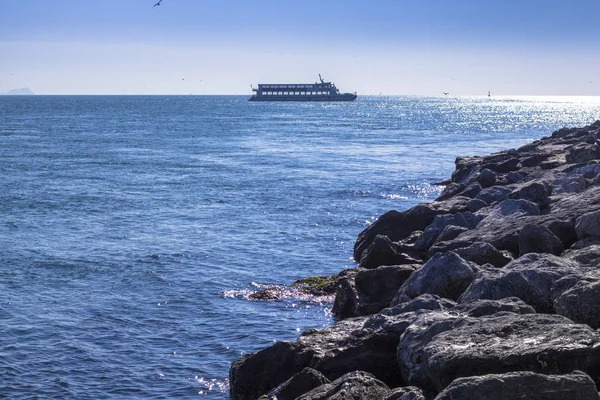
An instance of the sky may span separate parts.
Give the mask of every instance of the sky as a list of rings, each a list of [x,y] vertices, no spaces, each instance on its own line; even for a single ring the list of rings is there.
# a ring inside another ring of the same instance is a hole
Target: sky
[[[600,95],[600,0],[211,0],[162,0],[160,6],[153,7],[155,0],[0,0],[0,92],[26,87],[39,94],[251,94],[251,86],[260,83],[308,83],[316,81],[319,73],[327,80],[333,81],[341,91],[368,94],[437,96],[445,92],[455,95],[494,95],[569,96]]]

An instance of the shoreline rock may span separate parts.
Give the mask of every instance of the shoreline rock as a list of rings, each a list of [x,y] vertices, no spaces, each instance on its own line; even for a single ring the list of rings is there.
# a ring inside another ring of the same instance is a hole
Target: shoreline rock
[[[276,397],[276,393],[294,393],[288,398],[313,399],[364,398],[441,400],[474,395],[474,399],[494,398],[515,399],[543,393],[543,399],[575,398],[599,400],[600,372],[600,286],[600,126],[600,120],[584,128],[564,128],[524,146],[484,156],[456,158],[455,170],[437,199],[401,212],[390,210],[358,235],[353,252],[358,267],[330,277],[310,278],[296,285],[308,293],[336,295],[333,311],[337,321],[329,328],[308,330],[294,342],[278,342],[265,349],[233,361],[230,371],[231,399],[236,400]],[[272,299],[268,291],[263,298]]]

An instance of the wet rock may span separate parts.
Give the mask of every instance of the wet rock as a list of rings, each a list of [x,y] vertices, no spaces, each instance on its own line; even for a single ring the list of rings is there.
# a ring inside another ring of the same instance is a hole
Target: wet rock
[[[548,253],[558,255],[564,250],[563,244],[559,238],[549,229],[541,225],[529,224],[524,226],[522,230],[519,233],[518,241],[519,245],[519,254],[522,255],[530,253]]]
[[[267,396],[268,399],[287,400],[293,400],[315,388],[331,382],[319,372],[311,368],[304,368],[301,372],[297,373],[288,380],[269,392]]]
[[[420,262],[420,260],[409,255],[401,252],[401,249],[392,242],[387,236],[377,235],[371,244],[362,254],[359,266],[361,268],[369,269],[376,268],[380,266],[391,265],[412,264]]]
[[[414,364],[406,355],[405,340],[407,333],[412,331],[412,325],[408,327],[399,344],[399,360],[405,363],[404,367],[418,374],[416,381],[428,383],[423,388],[430,388],[434,391],[441,391],[458,378],[465,377],[525,370],[547,374],[564,374],[579,370],[593,374],[597,373],[600,350],[600,334],[586,325],[576,324],[564,317],[558,315],[505,313],[477,318],[461,318],[452,322],[452,328],[431,336],[431,340],[425,343],[421,342],[420,363]],[[409,384],[416,384],[409,380]]]
[[[284,297],[285,297],[286,291],[284,287],[275,285],[269,285],[249,294],[247,299],[253,300],[270,301],[279,300]]]
[[[435,294],[441,297],[456,300],[471,283],[480,268],[476,264],[466,261],[453,252],[435,254],[431,259],[409,277],[400,288],[394,297],[391,304],[396,305],[403,297],[414,298],[426,293]]]
[[[412,264],[414,265],[384,266],[370,270],[362,270],[357,273],[355,280],[355,285],[359,300],[358,303],[358,315],[367,315],[376,313],[389,306],[395,294],[401,285],[409,278],[411,274],[421,266],[420,264]]]
[[[443,201],[419,204],[404,212],[393,211],[389,211],[380,217],[376,222],[372,224],[360,233],[354,246],[354,260],[360,260],[363,252],[369,247],[377,235],[383,235],[388,237],[392,242],[396,242],[408,237],[413,232],[417,230],[422,230],[433,222],[435,215],[452,214],[460,212],[467,211],[467,203],[471,199],[459,196],[457,196],[445,201]]]
[[[327,296],[334,295],[336,291],[339,279],[344,278],[344,271],[343,273],[327,276],[316,276],[298,280],[291,284],[291,288],[310,295],[317,296]]]
[[[499,268],[503,267],[513,260],[509,253],[500,251],[490,244],[485,242],[474,242],[472,245],[454,250],[455,253],[465,260],[470,261],[482,266],[486,264],[490,264]]]
[[[505,297],[517,297],[535,308],[538,313],[550,313],[554,311],[553,299],[556,294],[553,292],[554,284],[560,279],[566,276],[582,277],[585,272],[577,262],[548,254],[529,253],[511,262],[501,269],[485,269],[478,273],[471,284],[459,299],[459,304],[478,299],[501,299]]]
[[[587,212],[579,217],[576,221],[575,228],[578,238],[582,239],[589,236],[600,236],[600,209],[595,211]]]
[[[599,396],[594,383],[590,376],[580,371],[574,371],[568,374],[560,375],[549,375],[525,371],[460,378],[455,380],[437,396],[434,400],[456,400],[460,399],[479,400],[520,400],[525,399],[548,400],[562,400],[566,399],[581,400],[600,400]]]
[[[299,397],[298,400],[348,400],[353,399],[376,400],[380,400],[387,397],[391,392],[388,386],[384,383],[378,380],[371,374],[359,371],[346,374],[332,382],[318,387]]]

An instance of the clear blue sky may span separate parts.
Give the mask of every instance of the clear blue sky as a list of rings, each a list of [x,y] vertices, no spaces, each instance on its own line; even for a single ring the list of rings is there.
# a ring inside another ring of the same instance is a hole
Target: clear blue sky
[[[2,0],[0,15],[0,92],[27,86],[36,93],[129,94],[250,94],[250,84],[277,82],[314,82],[318,73],[335,82],[341,90],[365,93],[440,95],[443,90],[458,95],[486,95],[488,90],[497,95],[600,95],[600,0],[372,0],[368,1],[336,0],[163,0],[161,6],[153,7],[155,0]]]

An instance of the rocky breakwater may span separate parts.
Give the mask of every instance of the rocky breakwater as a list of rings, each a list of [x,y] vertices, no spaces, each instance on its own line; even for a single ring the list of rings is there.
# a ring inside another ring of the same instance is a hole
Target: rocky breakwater
[[[333,327],[303,332],[295,342],[278,342],[267,348],[234,361],[230,370],[231,398],[237,400],[265,398],[314,400],[319,399],[468,399],[600,399],[597,388],[600,379],[600,195],[600,120],[585,128],[561,129],[528,145],[482,157],[457,157],[455,170],[438,199],[402,212],[388,211],[359,235],[353,251],[358,267],[337,276],[337,292],[333,310],[337,320]]]

